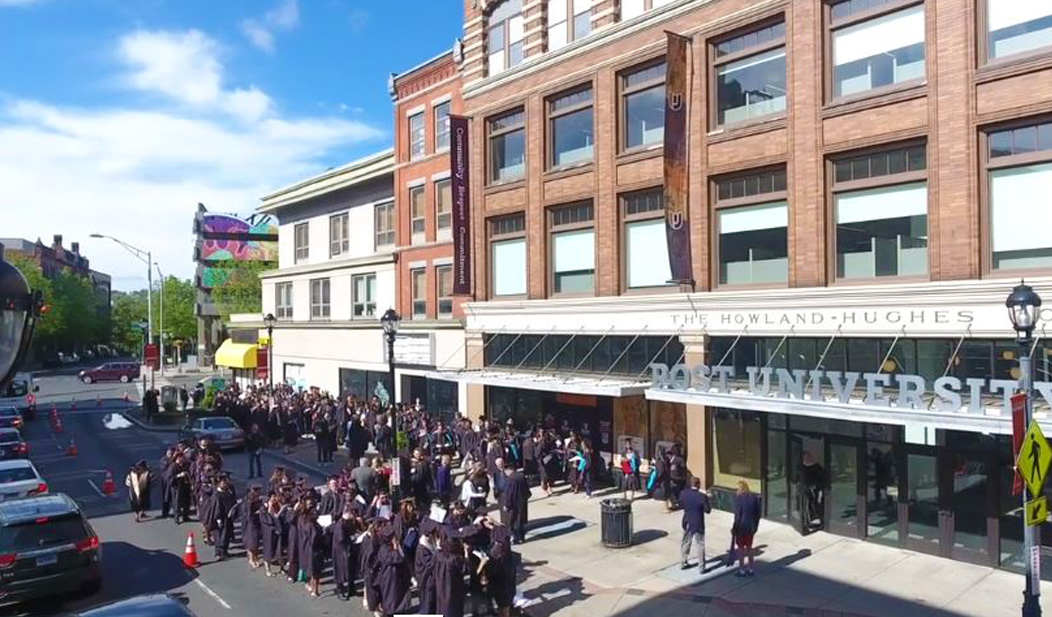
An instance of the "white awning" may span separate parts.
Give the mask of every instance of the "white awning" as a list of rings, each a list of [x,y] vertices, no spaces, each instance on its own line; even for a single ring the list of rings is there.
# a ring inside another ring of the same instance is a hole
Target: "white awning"
[[[564,373],[556,374],[542,374],[534,372],[485,369],[459,371],[433,371],[426,373],[429,378],[472,384],[572,394],[619,397],[642,395],[650,385],[650,381],[635,381],[618,377],[578,376],[568,376]]]

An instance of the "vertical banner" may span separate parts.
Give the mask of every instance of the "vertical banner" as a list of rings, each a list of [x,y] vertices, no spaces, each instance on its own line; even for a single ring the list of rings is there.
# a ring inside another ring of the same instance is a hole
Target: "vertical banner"
[[[453,295],[472,295],[470,214],[469,119],[461,116],[450,115],[451,145],[450,149],[452,206],[452,227],[454,252]]]
[[[1028,395],[1024,392],[1013,394],[1011,400],[1013,437],[1013,461],[1018,455],[1019,451],[1022,447],[1027,427],[1025,423],[1025,415]],[[1018,496],[1023,495],[1023,479],[1016,467],[1014,474],[1012,494]]]
[[[664,201],[666,220],[666,233],[672,282],[693,284],[688,211],[688,135],[687,98],[689,85],[687,52],[690,39],[667,31],[666,71],[666,95],[664,115]]]

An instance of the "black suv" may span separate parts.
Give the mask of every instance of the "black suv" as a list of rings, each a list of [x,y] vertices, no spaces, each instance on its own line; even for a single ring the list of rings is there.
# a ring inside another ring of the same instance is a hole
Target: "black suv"
[[[100,540],[74,501],[64,494],[58,493],[0,502],[0,604],[9,604],[40,597],[75,591],[96,592],[101,585]]]

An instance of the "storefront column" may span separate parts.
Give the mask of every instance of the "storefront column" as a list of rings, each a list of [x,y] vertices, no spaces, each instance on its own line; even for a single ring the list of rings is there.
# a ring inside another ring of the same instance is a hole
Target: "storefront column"
[[[687,439],[687,463],[689,471],[694,475],[702,479],[703,486],[708,487],[711,480],[708,467],[707,447],[709,426],[707,408],[703,405],[695,405],[687,404],[686,409]],[[704,335],[681,335],[680,340],[684,349],[684,363],[689,366],[705,364],[706,360],[705,353],[708,337]]]
[[[470,421],[475,422],[479,421],[485,413],[485,386],[477,384],[464,384],[466,388],[466,406],[462,408],[462,412]],[[484,335],[480,332],[465,332],[465,361],[467,370],[484,368]]]

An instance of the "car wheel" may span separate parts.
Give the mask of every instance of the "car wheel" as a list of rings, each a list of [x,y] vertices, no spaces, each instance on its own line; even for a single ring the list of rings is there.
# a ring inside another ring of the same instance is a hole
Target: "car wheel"
[[[124,375],[120,376],[120,382],[124,383],[128,383],[129,381],[129,376],[127,375]]]
[[[82,380],[85,384],[89,385],[93,383],[93,379],[89,376],[85,376]]]

